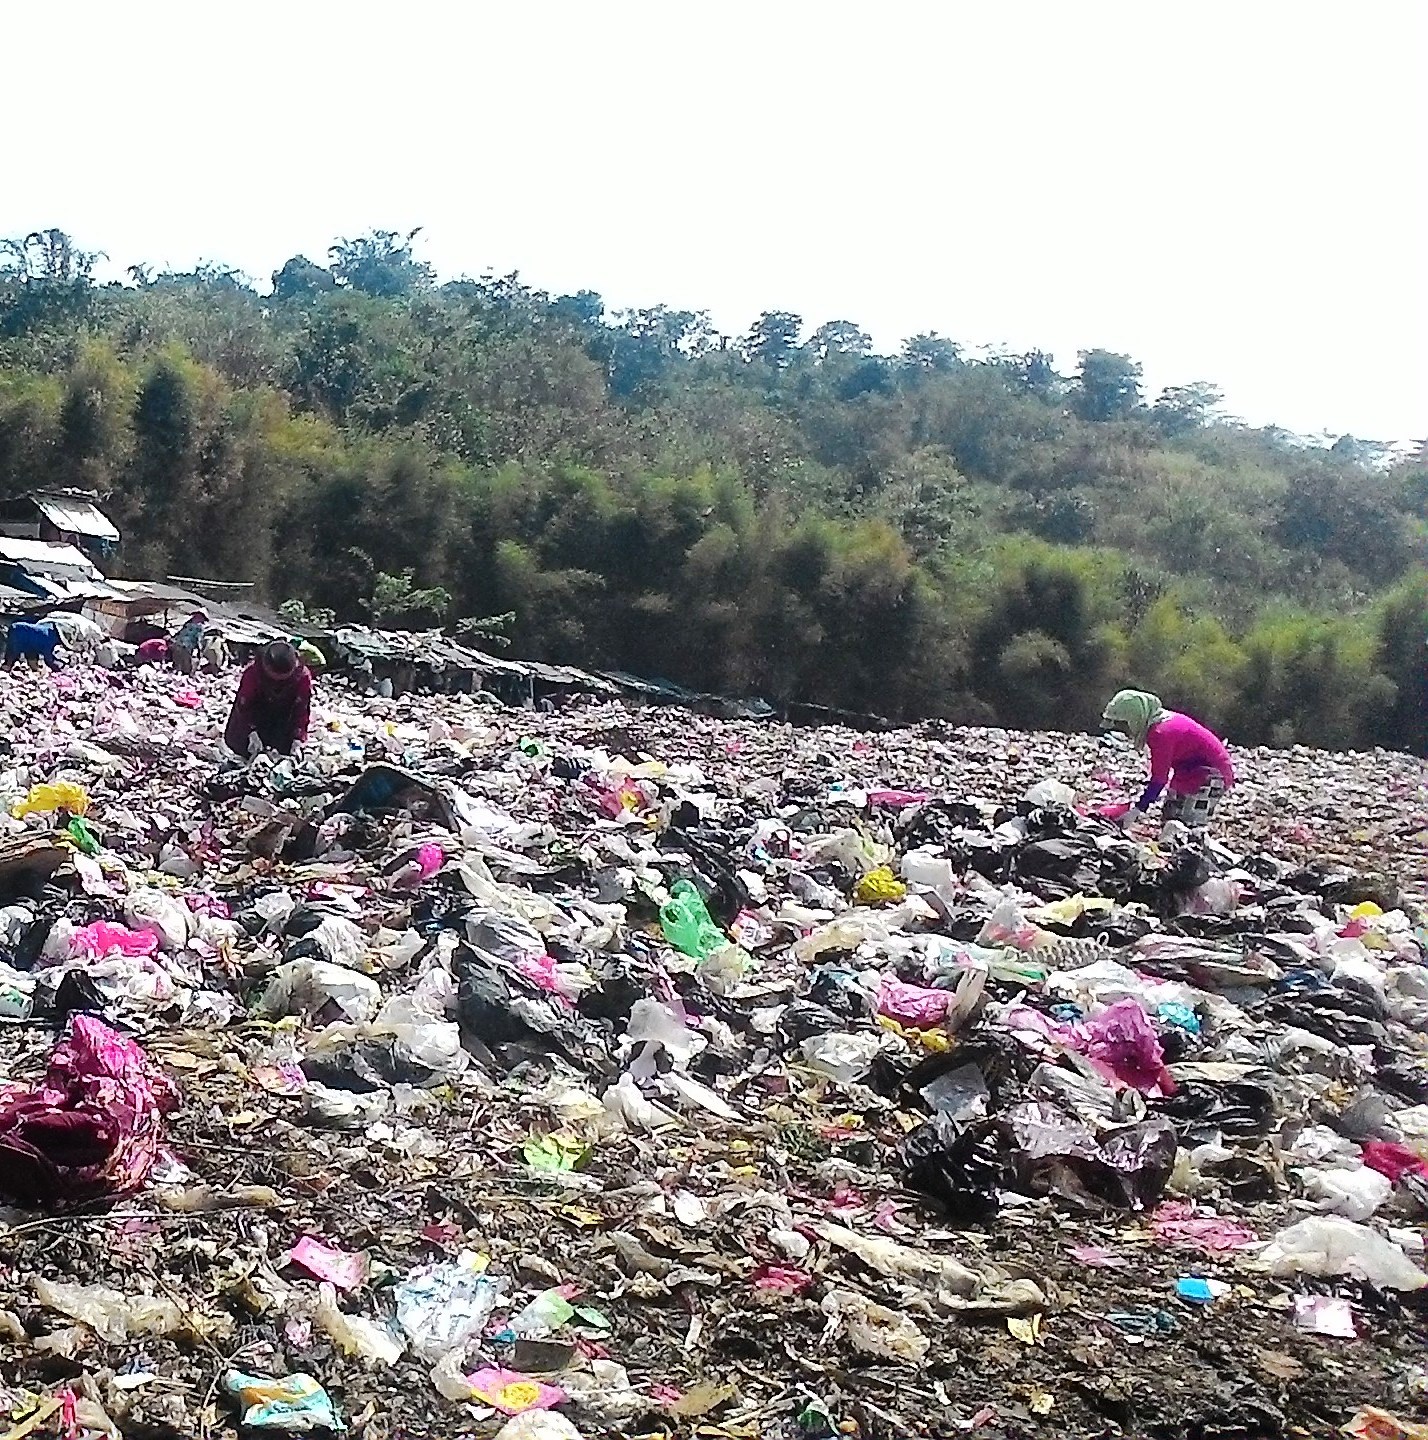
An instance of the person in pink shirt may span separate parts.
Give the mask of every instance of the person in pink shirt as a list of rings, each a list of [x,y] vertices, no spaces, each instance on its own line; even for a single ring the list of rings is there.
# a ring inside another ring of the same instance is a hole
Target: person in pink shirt
[[[239,757],[249,758],[269,748],[285,755],[298,755],[309,730],[312,689],[312,675],[289,642],[282,640],[269,643],[243,671],[225,731],[225,743]]]
[[[1148,785],[1130,813],[1144,813],[1164,793],[1163,818],[1180,822],[1193,829],[1206,827],[1222,797],[1235,783],[1234,770],[1224,744],[1214,733],[1189,716],[1165,709],[1158,697],[1145,691],[1121,690],[1107,703],[1101,723],[1124,732],[1138,748],[1148,750],[1151,770]]]

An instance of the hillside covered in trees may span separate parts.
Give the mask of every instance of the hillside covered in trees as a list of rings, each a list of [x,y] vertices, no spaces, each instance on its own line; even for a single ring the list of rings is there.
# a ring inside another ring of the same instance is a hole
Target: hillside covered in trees
[[[335,243],[324,265],[296,256],[272,276],[270,294],[229,271],[131,272],[127,283],[96,284],[94,260],[58,231],[41,231],[0,245],[0,494],[59,484],[98,487],[125,536],[117,573],[251,579],[269,602],[297,599],[356,619],[380,611],[422,625],[514,611],[514,654],[666,675],[690,686],[883,713],[1066,728],[1094,724],[1107,692],[1126,681],[1152,688],[1244,741],[1428,748],[1427,451],[1400,458],[1347,436],[1328,446],[1223,419],[1214,387],[1194,382],[1147,397],[1133,359],[1092,350],[1064,377],[1042,353],[969,356],[940,334],[913,336],[895,356],[878,355],[857,324],[766,312],[745,336],[717,335],[703,315],[660,307],[610,314],[597,293],[548,296],[510,276],[438,282],[406,237],[383,232]]]

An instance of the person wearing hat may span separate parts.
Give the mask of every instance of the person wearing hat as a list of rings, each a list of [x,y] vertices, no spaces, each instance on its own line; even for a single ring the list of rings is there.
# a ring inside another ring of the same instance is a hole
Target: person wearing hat
[[[246,759],[268,748],[283,754],[295,754],[309,733],[312,675],[289,642],[280,640],[269,643],[243,671],[225,731],[225,742],[234,753]]]
[[[1157,696],[1148,692],[1126,689],[1117,693],[1105,707],[1101,724],[1126,734],[1137,749],[1149,751],[1150,778],[1139,800],[1115,818],[1127,819],[1146,813],[1163,793],[1163,820],[1176,820],[1191,829],[1203,829],[1212,817],[1221,797],[1235,784],[1235,773],[1224,744],[1213,732],[1189,716],[1165,709]]]

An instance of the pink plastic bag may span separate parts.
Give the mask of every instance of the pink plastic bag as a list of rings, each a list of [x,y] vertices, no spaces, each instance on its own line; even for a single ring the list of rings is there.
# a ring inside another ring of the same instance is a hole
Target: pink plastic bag
[[[800,1269],[769,1264],[758,1266],[750,1278],[751,1284],[761,1292],[792,1296],[804,1294],[814,1283],[814,1277]]]
[[[42,1208],[61,1208],[138,1189],[146,1180],[157,1158],[163,1116],[178,1103],[169,1081],[151,1065],[142,1048],[91,1015],[77,1014],[71,1018],[69,1031],[52,1052],[43,1083],[33,1091],[17,1085],[0,1094],[0,1192],[21,1204]]]
[[[900,809],[922,804],[930,798],[926,792],[912,792],[900,790],[887,789],[866,792],[869,806],[877,808]]]
[[[1139,1003],[1127,997],[1075,1027],[1084,1037],[1083,1053],[1106,1078],[1146,1095],[1165,1097],[1176,1093],[1176,1085],[1165,1065],[1163,1051],[1157,1036]]]
[[[1151,1217],[1151,1228],[1156,1237],[1166,1243],[1199,1250],[1214,1255],[1251,1248],[1261,1243],[1255,1232],[1233,1221],[1218,1216],[1199,1214],[1193,1204],[1171,1201],[1160,1205]]]
[[[916,986],[886,976],[881,979],[877,1005],[879,1015],[892,1020],[901,1025],[919,1029],[935,1028],[943,1023],[954,997],[947,991]]]
[[[1396,1185],[1405,1173],[1428,1178],[1428,1167],[1418,1154],[1404,1146],[1395,1143],[1378,1140],[1371,1140],[1364,1143],[1362,1149],[1362,1164],[1383,1175]]]
[[[416,862],[420,868],[422,881],[428,879],[440,871],[445,862],[445,852],[439,844],[427,843],[419,847],[416,857]]]
[[[288,1257],[289,1263],[298,1266],[317,1278],[346,1291],[356,1291],[366,1282],[369,1264],[366,1252],[347,1252],[326,1243],[310,1235],[304,1235],[292,1248]]]
[[[151,931],[134,931],[123,925],[103,920],[93,922],[76,931],[71,941],[71,955],[77,958],[97,959],[115,953],[131,957],[151,956],[158,950],[159,935]]]
[[[485,1401],[507,1415],[517,1415],[532,1410],[546,1410],[565,1403],[567,1396],[563,1389],[536,1380],[523,1374],[497,1367],[486,1366],[465,1377],[476,1397]]]

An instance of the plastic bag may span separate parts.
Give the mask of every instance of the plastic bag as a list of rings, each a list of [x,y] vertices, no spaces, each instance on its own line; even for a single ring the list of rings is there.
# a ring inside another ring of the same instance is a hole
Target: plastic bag
[[[15,804],[11,812],[15,818],[23,818],[32,813],[47,813],[62,809],[74,814],[83,815],[88,812],[90,802],[86,791],[78,784],[66,779],[38,784],[32,787],[25,799]]]
[[[497,1367],[484,1366],[466,1378],[474,1398],[492,1405],[504,1414],[514,1416],[534,1411],[547,1410],[566,1402],[566,1394],[560,1387],[547,1384],[520,1373]]]
[[[1027,803],[1038,808],[1070,808],[1074,803],[1077,793],[1069,786],[1052,778],[1034,783],[1027,791],[1024,798]]]
[[[381,991],[376,981],[344,966],[311,959],[300,959],[284,963],[275,970],[255,1010],[261,1018],[274,1019],[291,1014],[298,1014],[317,1023],[329,1023],[336,1020],[358,1023],[369,1021],[376,1013],[381,1001]]]
[[[134,1335],[169,1335],[182,1328],[185,1322],[184,1314],[175,1302],[166,1298],[147,1296],[127,1296],[104,1285],[84,1285],[54,1282],[41,1277],[34,1281],[35,1295],[40,1304],[90,1327],[102,1339],[110,1343],[120,1343]]]
[[[288,1254],[288,1263],[299,1266],[313,1276],[338,1288],[349,1291],[358,1290],[366,1281],[369,1268],[369,1260],[366,1252],[347,1252],[327,1244],[312,1235],[303,1235]]]
[[[1314,1216],[1280,1230],[1259,1255],[1258,1264],[1277,1277],[1306,1274],[1324,1277],[1348,1275],[1383,1289],[1416,1290],[1428,1284],[1428,1277],[1410,1262],[1402,1248],[1363,1225],[1337,1216]]]
[[[911,1320],[852,1291],[833,1289],[822,1299],[820,1308],[828,1320],[825,1335],[843,1330],[854,1349],[876,1358],[912,1365],[920,1365],[925,1359],[930,1347],[928,1339]]]
[[[817,928],[794,943],[792,950],[793,957],[804,964],[813,964],[825,951],[853,951],[866,942],[887,942],[892,933],[884,919],[869,911],[854,915],[843,916]]]
[[[660,920],[665,937],[677,950],[701,961],[729,944],[728,939],[714,923],[696,887],[689,880],[678,880],[671,888],[671,898],[660,908]]]
[[[166,951],[178,951],[186,945],[193,931],[194,919],[192,912],[174,897],[152,887],[143,887],[130,892],[125,902],[125,913],[130,925],[137,931],[147,931],[157,935],[160,948]]]
[[[486,1276],[476,1254],[467,1251],[454,1262],[444,1262],[415,1269],[395,1288],[396,1317],[418,1357],[433,1363],[450,1352],[460,1350],[481,1334],[504,1289],[505,1280]]]
[[[883,1236],[866,1236],[845,1226],[830,1222],[820,1222],[813,1227],[825,1240],[859,1259],[862,1263],[886,1276],[965,1297],[975,1294],[981,1283],[981,1277],[950,1256],[913,1248]]]
[[[135,931],[113,922],[100,920],[93,922],[73,932],[70,942],[70,954],[76,958],[96,959],[113,954],[128,956],[151,956],[157,951],[160,941],[159,936],[150,930]]]
[[[742,947],[726,942],[700,960],[697,972],[700,979],[712,995],[728,998],[742,984],[754,964],[753,958]]]
[[[1342,1434],[1354,1440],[1428,1440],[1428,1425],[1401,1419],[1390,1412],[1371,1406],[1366,1406],[1359,1409],[1348,1423],[1342,1429]]]
[[[835,1032],[808,1037],[800,1043],[800,1050],[806,1064],[816,1072],[840,1084],[851,1084],[866,1075],[883,1044],[878,1036],[870,1033]]]
[[[1149,1096],[1167,1097],[1176,1094],[1176,1085],[1165,1065],[1162,1047],[1141,1006],[1134,1000],[1124,999],[1084,1022],[1080,1029],[1085,1039],[1083,1051],[1100,1072],[1117,1083]]]
[[[678,1117],[663,1107],[648,1100],[643,1094],[631,1073],[625,1072],[615,1084],[606,1089],[602,1097],[603,1111],[601,1129],[608,1132],[617,1132],[623,1129],[640,1130],[654,1130],[677,1122]]]
[[[654,1072],[654,1059],[661,1049],[667,1053],[676,1069],[685,1069],[692,1058],[705,1049],[708,1042],[706,1037],[686,1024],[684,1016],[668,1005],[651,997],[642,997],[632,1006],[623,1044],[629,1048],[642,1047],[634,1056],[631,1069],[639,1078],[646,1078]]]
[[[1397,1184],[1404,1174],[1412,1174],[1421,1178],[1428,1178],[1428,1166],[1417,1153],[1407,1147],[1386,1141],[1370,1140],[1362,1146],[1362,1164],[1387,1177],[1390,1182]]]
[[[320,1297],[315,1316],[318,1326],[334,1343],[343,1354],[390,1366],[398,1360],[406,1349],[405,1342],[385,1324],[362,1317],[345,1315],[337,1306],[335,1288],[329,1284],[319,1286]]]
[[[519,1312],[511,1317],[508,1323],[509,1329],[518,1336],[526,1338],[540,1338],[554,1333],[574,1317],[574,1308],[560,1288],[551,1288],[539,1293]]]
[[[1341,1168],[1305,1172],[1304,1177],[1305,1193],[1321,1212],[1339,1215],[1353,1221],[1362,1222],[1368,1220],[1391,1195],[1394,1183],[1383,1175],[1365,1166]]]
[[[854,899],[863,904],[883,904],[899,901],[908,894],[908,886],[900,881],[888,866],[879,866],[861,877],[854,888]]]
[[[850,828],[811,840],[804,846],[804,858],[811,865],[834,861],[851,873],[860,876],[889,863],[893,857],[889,847],[873,840],[861,831]]]
[[[549,1410],[529,1410],[508,1420],[497,1434],[494,1440],[583,1440],[581,1433],[566,1417]]]
[[[278,1378],[254,1376],[230,1369],[224,1376],[224,1387],[237,1401],[242,1411],[242,1424],[249,1427],[273,1429],[298,1433],[321,1429],[339,1432],[345,1428],[324,1388],[311,1376],[299,1372]]]
[[[125,1194],[144,1184],[157,1158],[163,1116],[177,1101],[168,1080],[151,1066],[142,1048],[91,1015],[73,1015],[67,1034],[52,1051],[43,1083],[33,1090],[13,1088],[0,1107],[0,1192],[23,1204],[47,1208],[78,1204],[101,1196]]]
[[[928,850],[912,850],[904,855],[901,864],[902,877],[910,889],[934,893],[944,904],[953,904],[958,892],[958,878],[952,862],[944,856]]]
[[[890,976],[882,976],[877,1001],[877,1013],[904,1026],[922,1029],[934,1028],[944,1022],[954,998],[949,991],[908,984]]]
[[[1009,898],[1000,902],[985,922],[976,938],[976,944],[983,946],[1006,947],[1027,952],[1049,943],[1055,937],[1029,922],[1016,901]]]

